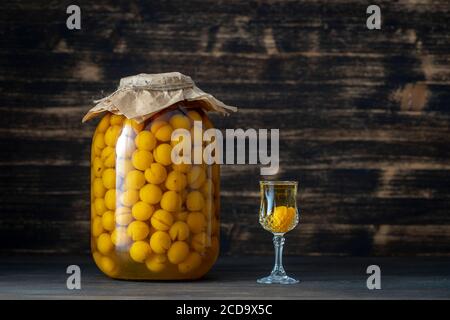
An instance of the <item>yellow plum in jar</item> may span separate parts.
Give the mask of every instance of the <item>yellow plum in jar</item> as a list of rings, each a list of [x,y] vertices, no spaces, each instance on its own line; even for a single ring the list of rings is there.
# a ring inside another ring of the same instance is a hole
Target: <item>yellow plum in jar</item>
[[[180,211],[182,202],[181,196],[176,192],[174,191],[166,191],[162,196],[160,203],[161,208],[167,211],[172,212]]]
[[[151,253],[151,249],[149,243],[146,241],[135,241],[131,246],[129,251],[130,255],[131,258],[135,261],[139,263],[144,263],[145,261]]]
[[[196,269],[201,265],[201,257],[199,253],[195,252],[191,252],[186,259],[186,260],[179,264],[178,265],[178,269],[180,273],[187,273],[191,272]]]
[[[155,147],[157,142],[155,137],[152,132],[148,131],[142,131],[137,135],[135,139],[135,143],[138,149],[146,151],[152,151]]]
[[[189,246],[183,241],[175,241],[171,246],[167,253],[168,260],[173,264],[178,264],[182,262],[186,259],[189,254]]]
[[[132,210],[132,215],[136,220],[145,221],[149,219],[152,215],[154,211],[154,207],[146,202],[140,201],[133,205]]]
[[[173,218],[172,214],[162,209],[160,209],[156,211],[155,212],[151,218],[151,224],[156,230],[165,231],[169,230],[173,223]]]
[[[165,254],[152,254],[145,262],[146,266],[150,271],[158,273],[159,272],[163,271],[166,267],[166,263],[167,259]]]
[[[139,194],[140,199],[145,202],[152,205],[156,204],[160,202],[163,194],[162,193],[161,189],[156,185],[150,184],[146,184],[145,186],[140,189]]]
[[[149,234],[150,230],[148,225],[144,222],[140,221],[134,221],[129,224],[129,225],[127,229],[127,234],[133,241],[137,241],[145,239]]]
[[[170,247],[172,242],[168,233],[163,231],[157,231],[151,236],[150,241],[150,245],[153,252],[160,254],[165,253]]]
[[[164,166],[158,163],[152,163],[149,168],[148,167],[145,171],[145,177],[146,181],[152,184],[158,185],[165,181],[167,177],[167,172]]]
[[[171,240],[174,241],[178,240],[183,241],[187,240],[189,236],[189,227],[185,222],[181,221],[176,221],[170,228],[169,233]]]

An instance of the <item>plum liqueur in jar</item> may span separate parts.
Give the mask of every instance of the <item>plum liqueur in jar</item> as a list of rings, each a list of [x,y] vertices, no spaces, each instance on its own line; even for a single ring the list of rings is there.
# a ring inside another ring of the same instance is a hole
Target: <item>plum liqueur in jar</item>
[[[206,274],[214,264],[219,252],[220,171],[219,164],[193,163],[173,163],[172,150],[197,130],[202,131],[214,127],[206,113],[210,111],[224,114],[237,109],[225,105],[210,95],[198,89],[190,78],[179,73],[160,74],[142,74],[122,79],[118,90],[102,100],[85,116],[84,121],[97,116],[101,118],[94,133],[91,150],[91,248],[94,261],[101,271],[112,278],[125,279],[160,280],[197,279]],[[177,128],[188,134],[172,140],[172,135]],[[192,153],[201,152],[205,145],[190,145]]]

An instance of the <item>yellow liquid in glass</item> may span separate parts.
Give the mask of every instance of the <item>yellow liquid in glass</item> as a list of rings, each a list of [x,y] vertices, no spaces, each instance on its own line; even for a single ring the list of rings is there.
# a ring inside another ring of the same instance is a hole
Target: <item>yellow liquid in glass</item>
[[[259,221],[265,230],[277,234],[283,234],[295,228],[298,223],[298,212],[296,204],[296,185],[285,183],[275,184],[268,183],[261,186],[261,204],[260,208]]]

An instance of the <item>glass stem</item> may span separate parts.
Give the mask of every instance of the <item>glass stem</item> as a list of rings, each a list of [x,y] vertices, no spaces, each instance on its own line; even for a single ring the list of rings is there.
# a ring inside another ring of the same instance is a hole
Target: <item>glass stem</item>
[[[286,276],[285,270],[284,270],[282,262],[283,249],[284,245],[285,239],[283,235],[274,235],[273,240],[274,247],[275,251],[275,263],[273,269],[271,273],[272,276],[282,277]]]

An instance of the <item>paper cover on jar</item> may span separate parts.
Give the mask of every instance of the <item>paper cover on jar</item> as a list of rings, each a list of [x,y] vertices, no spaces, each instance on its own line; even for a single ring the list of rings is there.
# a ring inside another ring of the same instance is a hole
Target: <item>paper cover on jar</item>
[[[211,111],[226,114],[237,111],[237,107],[229,106],[197,87],[191,78],[178,72],[169,72],[171,73],[149,74],[140,74],[133,76],[122,78],[118,89],[108,96],[93,102],[97,103],[82,119],[83,123],[101,114],[106,111],[116,114],[121,114],[140,123],[147,119],[156,113],[178,102],[187,101],[198,101],[201,107],[207,111]]]

